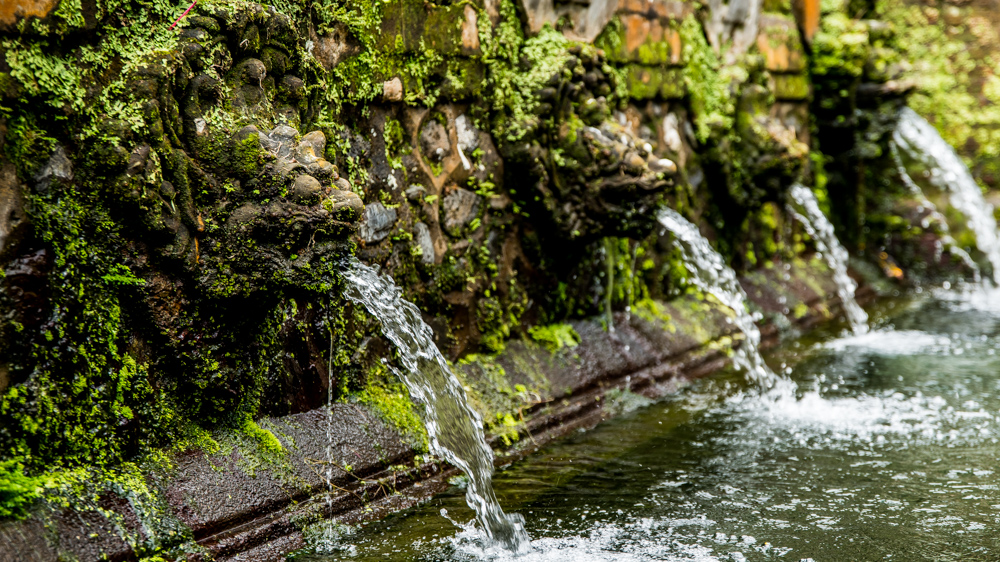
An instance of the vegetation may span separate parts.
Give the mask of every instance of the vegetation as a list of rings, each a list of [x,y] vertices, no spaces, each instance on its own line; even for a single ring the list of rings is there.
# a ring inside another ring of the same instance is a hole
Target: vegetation
[[[343,299],[342,261],[350,254],[383,266],[424,313],[446,355],[456,363],[488,430],[512,447],[526,433],[525,412],[554,396],[538,368],[504,366],[510,340],[538,365],[571,358],[582,338],[568,320],[625,312],[670,331],[686,326],[700,343],[711,335],[698,327],[714,303],[669,309],[663,302],[681,296],[706,299],[688,286],[680,252],[655,221],[656,206],[668,203],[699,222],[736,266],[768,269],[810,253],[810,239],[783,215],[784,192],[793,181],[814,179],[824,204],[834,208],[837,161],[809,149],[774,113],[773,81],[756,46],[730,64],[710,45],[696,10],[667,25],[682,47],[662,36],[626,54],[626,27],[617,16],[593,46],[569,40],[562,21],[526,34],[516,2],[279,0],[272,5],[204,0],[168,32],[188,2],[99,0],[93,8],[65,0],[50,17],[25,19],[2,35],[2,150],[30,228],[0,252],[0,449],[0,518],[25,517],[39,497],[55,503],[108,488],[159,506],[159,491],[145,475],[166,470],[177,451],[198,448],[209,454],[239,453],[244,471],[283,470],[294,448],[274,433],[266,418],[324,407],[328,400],[364,405],[420,452],[429,449],[420,409],[391,370],[396,355],[373,318]],[[929,60],[915,104],[944,126],[967,117],[941,97],[961,82],[968,60],[932,26],[898,39],[825,1],[823,25],[808,60],[817,102],[833,121],[860,113],[855,94],[861,81],[887,80],[906,56]],[[147,560],[194,537],[189,531],[172,529],[134,547]],[[927,12],[884,2],[875,11],[887,20],[929,22]],[[949,139],[977,138],[976,155],[993,155],[996,143],[985,128]],[[872,237],[904,231],[912,224],[886,212]],[[381,209],[388,225],[378,232],[359,231],[360,223]],[[881,155],[884,138],[869,134],[870,153]],[[992,101],[1000,91],[988,77],[981,94]],[[949,48],[939,56],[920,51],[938,40]],[[641,402],[625,393],[620,408]]]

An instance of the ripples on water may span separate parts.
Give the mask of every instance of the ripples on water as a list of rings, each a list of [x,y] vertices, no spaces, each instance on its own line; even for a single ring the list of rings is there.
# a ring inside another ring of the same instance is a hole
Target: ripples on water
[[[1000,490],[998,486],[1000,422],[1000,291],[968,293],[941,292],[909,305],[863,336],[850,336],[811,346],[780,349],[769,358],[795,380],[794,392],[777,390],[762,396],[747,389],[740,375],[726,374],[701,382],[672,399],[552,446],[498,473],[495,484],[502,503],[526,517],[534,551],[518,560],[573,561],[675,560],[680,561],[801,560],[1000,560]],[[355,531],[343,541],[353,546],[344,558],[354,560],[509,560],[510,554],[484,549],[471,526],[460,524],[473,518],[457,490],[409,512]],[[439,515],[443,507],[459,525]]]

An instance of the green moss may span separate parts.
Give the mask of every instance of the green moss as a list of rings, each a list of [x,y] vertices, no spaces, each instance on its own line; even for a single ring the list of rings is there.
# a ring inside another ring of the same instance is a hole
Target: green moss
[[[47,52],[48,42],[35,42],[26,44],[17,40],[5,40],[3,46],[11,75],[29,95],[41,97],[50,105],[58,109],[71,110],[79,110],[83,108],[85,91],[83,86],[84,76],[83,69],[62,57]]]
[[[812,73],[818,75],[836,74],[857,77],[862,75],[869,52],[869,39],[867,29],[863,22],[851,18],[845,13],[837,9],[824,11],[820,27],[812,43],[812,55],[809,59]]]
[[[471,405],[482,415],[487,432],[500,438],[507,448],[518,441],[524,428],[524,410],[539,402],[547,392],[548,386],[544,375],[537,372],[537,364],[531,359],[524,361],[522,356],[515,354],[511,358],[517,369],[531,381],[531,385],[511,384],[507,371],[497,360],[497,356],[470,355],[462,360],[455,371],[465,387]]]
[[[244,423],[241,429],[242,431],[262,454],[271,458],[278,458],[285,455],[285,450],[281,443],[271,431],[261,428],[257,423],[248,418]]]
[[[394,428],[407,438],[411,445],[415,446],[418,451],[425,452],[429,450],[429,438],[425,427],[417,412],[417,408],[410,398],[408,392],[403,384],[398,383],[378,383],[370,384],[356,395],[356,399],[370,408],[380,416],[389,426]]]
[[[1000,80],[997,76],[996,61],[1000,55],[995,27],[989,23],[988,7],[963,6],[961,20],[955,27],[942,22],[945,4],[938,8],[891,0],[880,0],[876,5],[877,18],[892,25],[893,35],[878,40],[878,44],[889,47],[905,61],[905,78],[914,82],[917,88],[908,98],[908,105],[931,122],[949,144],[957,149],[969,165],[976,179],[995,188],[1000,184]]]
[[[677,329],[673,322],[673,319],[666,306],[659,301],[649,298],[645,298],[638,301],[633,307],[633,312],[639,317],[645,320],[660,325],[674,334]]]
[[[694,17],[688,17],[681,25],[680,33],[682,38],[685,64],[684,73],[685,84],[690,97],[690,103],[696,127],[696,135],[699,141],[705,142],[715,133],[732,129],[735,110],[734,101],[730,93],[730,85],[721,72],[721,62],[715,52],[708,43],[699,21]]]
[[[411,150],[406,141],[405,132],[400,122],[392,117],[386,117],[383,128],[383,133],[385,141],[385,155],[388,162],[394,169],[403,170],[402,156]]]
[[[0,520],[7,518],[18,518],[24,516],[31,505],[40,497],[44,484],[44,479],[26,476],[23,471],[23,466],[15,460],[0,461]]]
[[[561,349],[575,347],[581,342],[581,337],[571,325],[562,323],[543,326],[535,326],[529,329],[528,332],[531,339],[539,343],[551,352],[555,352]]]
[[[520,39],[520,30],[512,27],[517,17],[510,0],[505,0],[501,5],[504,21],[497,34],[491,33],[480,39],[484,46],[484,58],[490,69],[487,100],[496,114],[493,124],[493,132],[496,138],[509,142],[516,142],[537,124],[538,120],[534,113],[539,104],[537,92],[546,86],[551,77],[562,71],[570,55],[567,49],[570,43],[562,34],[547,25],[535,36],[525,40]],[[517,66],[522,59],[527,62],[528,68]]]

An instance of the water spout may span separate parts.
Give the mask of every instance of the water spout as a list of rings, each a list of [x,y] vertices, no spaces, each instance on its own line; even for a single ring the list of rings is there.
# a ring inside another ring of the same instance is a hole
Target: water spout
[[[913,195],[920,200],[920,205],[929,212],[928,217],[939,224],[942,233],[937,251],[936,259],[940,260],[944,249],[941,245],[946,247],[952,256],[957,257],[968,268],[973,272],[975,282],[979,283],[981,279],[981,271],[979,266],[965,250],[959,246],[951,235],[947,220],[926,196],[923,191],[909,175],[900,155],[899,150],[895,142],[890,142],[890,151],[899,174],[903,182]],[[925,229],[930,225],[930,221],[926,217],[922,225]]]
[[[745,340],[735,351],[733,359],[735,364],[746,371],[752,382],[765,389],[772,389],[779,379],[766,364],[760,354],[759,347],[761,336],[753,318],[746,308],[746,295],[738,281],[735,272],[727,265],[722,257],[701,234],[697,227],[672,209],[662,208],[658,216],[659,222],[676,237],[684,254],[686,267],[692,276],[689,280],[701,290],[711,295],[735,312],[734,324],[744,333]]]
[[[796,184],[791,187],[789,194],[795,206],[790,205],[789,211],[803,226],[815,242],[817,248],[833,272],[838,294],[853,332],[857,335],[867,333],[868,316],[857,302],[855,296],[857,285],[847,272],[849,254],[837,238],[832,225],[820,208],[814,193],[811,189],[801,184]]]
[[[495,496],[492,485],[493,453],[484,436],[481,417],[468,403],[465,390],[434,343],[431,328],[424,323],[416,306],[402,298],[400,289],[386,276],[380,275],[376,269],[351,258],[344,274],[347,284],[345,296],[354,303],[364,306],[382,325],[383,333],[397,348],[402,369],[392,369],[407,388],[412,398],[425,407],[424,420],[429,435],[431,452],[457,467],[468,477],[466,501],[475,512],[478,523],[489,539],[510,550],[520,552],[529,549],[529,540],[520,515],[508,515],[503,512]]]
[[[986,257],[991,266],[994,284],[1000,285],[1000,239],[992,206],[985,201],[981,190],[968,168],[955,151],[939,134],[934,127],[909,107],[901,110],[899,123],[893,135],[894,143],[909,157],[926,166],[930,184],[948,194],[951,206],[965,215],[968,227],[975,234],[977,247]]]

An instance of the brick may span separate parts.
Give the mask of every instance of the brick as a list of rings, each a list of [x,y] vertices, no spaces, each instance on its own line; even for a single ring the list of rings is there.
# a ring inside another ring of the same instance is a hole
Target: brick
[[[759,31],[756,43],[758,49],[765,59],[765,67],[772,72],[800,72],[805,70],[805,53],[794,21],[788,18],[772,14],[765,14],[760,17]]]

